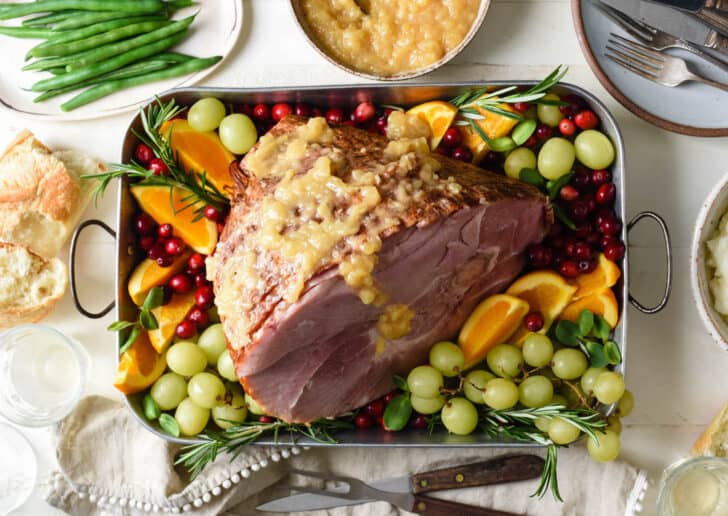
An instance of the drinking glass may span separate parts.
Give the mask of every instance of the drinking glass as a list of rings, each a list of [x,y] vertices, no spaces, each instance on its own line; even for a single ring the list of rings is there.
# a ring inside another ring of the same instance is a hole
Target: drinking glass
[[[661,479],[657,503],[657,516],[728,516],[728,458],[710,457],[697,457],[677,462],[670,466],[664,471]]]

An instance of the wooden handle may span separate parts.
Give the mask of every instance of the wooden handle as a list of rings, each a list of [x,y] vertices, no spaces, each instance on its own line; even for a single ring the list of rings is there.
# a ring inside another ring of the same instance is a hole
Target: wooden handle
[[[507,455],[488,460],[475,463],[416,474],[411,477],[412,489],[414,494],[464,487],[480,486],[524,480],[539,477],[544,465],[544,460],[536,455],[519,454],[517,455]]]
[[[415,500],[411,512],[418,514],[429,516],[524,516],[515,513],[502,511],[469,505],[451,501],[439,499],[423,495],[415,495]]]

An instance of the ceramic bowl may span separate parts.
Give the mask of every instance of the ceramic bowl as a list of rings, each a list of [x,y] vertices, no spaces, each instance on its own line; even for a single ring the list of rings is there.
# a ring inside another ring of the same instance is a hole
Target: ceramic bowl
[[[691,256],[691,278],[694,297],[703,322],[711,336],[717,341],[724,350],[728,351],[728,323],[713,307],[713,297],[709,288],[709,282],[713,275],[713,269],[706,264],[708,251],[706,242],[712,238],[722,217],[728,210],[728,175],[727,173],[710,193],[699,211],[693,238]]]

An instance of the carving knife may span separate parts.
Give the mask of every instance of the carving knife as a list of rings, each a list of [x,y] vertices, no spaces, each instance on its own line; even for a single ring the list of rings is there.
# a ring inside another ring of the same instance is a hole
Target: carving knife
[[[728,11],[722,9],[719,2],[711,0],[649,0],[656,3],[669,6],[690,13],[723,35],[728,37]]]

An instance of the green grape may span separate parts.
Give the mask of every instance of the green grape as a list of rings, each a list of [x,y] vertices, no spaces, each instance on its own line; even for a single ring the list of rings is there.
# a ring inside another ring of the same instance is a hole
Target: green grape
[[[540,375],[534,375],[523,380],[519,386],[519,399],[521,404],[529,408],[535,408],[542,407],[549,404],[552,400],[553,396],[553,385],[549,379]]]
[[[560,394],[566,401],[565,405],[570,408],[572,408],[580,406],[582,402],[577,393],[574,389],[568,386],[564,386],[561,391]],[[580,387],[577,384],[576,389],[581,393]]]
[[[607,369],[603,367],[601,368],[597,368],[589,367],[584,373],[581,378],[580,384],[583,392],[589,396],[593,395],[592,394],[594,384],[599,376],[603,373],[607,371]]]
[[[576,156],[574,146],[570,141],[560,137],[552,137],[546,141],[539,151],[538,158],[538,170],[546,179],[555,180],[571,171]]]
[[[221,354],[227,350],[227,346],[225,336],[223,332],[222,324],[214,324],[205,329],[199,336],[197,344],[205,353],[207,357],[208,366],[215,367]]]
[[[609,430],[605,432],[595,431],[596,441],[590,438],[587,442],[587,448],[590,456],[594,459],[600,462],[608,462],[614,460],[619,455],[620,449],[620,439],[619,434]]]
[[[517,376],[520,372],[523,364],[523,356],[521,350],[515,346],[507,344],[501,344],[492,348],[488,353],[486,357],[487,363],[492,372],[501,377],[510,378]]]
[[[150,394],[161,410],[165,411],[175,409],[181,401],[187,397],[187,383],[183,377],[175,373],[171,372],[163,375],[155,382],[150,391]]]
[[[553,395],[551,402],[548,404],[553,405],[561,405],[565,407],[569,407],[569,403],[565,396],[563,396],[563,395],[558,393]]]
[[[442,409],[441,416],[442,422],[449,432],[458,435],[470,435],[475,429],[478,422],[478,414],[474,405],[469,401],[461,397],[454,397],[448,401]]]
[[[434,367],[425,365],[414,368],[409,374],[407,378],[407,384],[412,394],[425,398],[434,398],[438,396],[440,392],[440,388],[443,387],[444,382],[443,375]]]
[[[520,173],[523,168],[536,169],[537,161],[536,156],[532,150],[526,147],[518,147],[508,154],[505,161],[504,168],[507,176],[517,179],[520,179]]]
[[[195,375],[191,378],[188,384],[188,394],[190,399],[197,405],[203,408],[210,409],[217,405],[222,400],[225,393],[225,387],[221,379],[212,373],[203,372]]]
[[[517,404],[519,397],[519,392],[518,388],[514,382],[510,380],[502,378],[496,378],[491,380],[487,383],[485,392],[483,394],[483,398],[486,404],[492,408],[498,410],[503,410],[511,408]]]
[[[216,425],[222,429],[230,428],[240,423],[244,422],[247,416],[247,410],[243,394],[236,393],[231,395],[231,399],[215,406],[211,410],[212,418]]]
[[[217,369],[220,376],[227,380],[232,381],[238,381],[237,375],[235,371],[234,364],[231,357],[229,352],[225,351],[219,356],[217,364]]]
[[[551,127],[556,127],[564,117],[559,108],[560,107],[555,105],[537,104],[537,115],[539,120],[543,123]],[[559,98],[556,94],[549,93],[543,97],[543,99],[550,100],[559,100]]]
[[[442,373],[445,377],[452,377],[457,375],[463,368],[465,359],[462,350],[458,346],[451,342],[443,341],[435,344],[431,349],[429,355],[429,360],[431,365]]]
[[[531,333],[525,340],[522,348],[522,352],[525,363],[533,367],[542,367],[546,365],[551,361],[554,351],[553,344],[548,336],[536,333]]]
[[[257,131],[255,126],[251,119],[246,115],[242,114],[233,114],[225,117],[220,123],[219,132],[220,138],[224,146],[231,152],[235,154],[244,154],[255,145],[257,138]]]
[[[495,377],[492,373],[482,370],[473,370],[466,375],[463,385],[463,391],[467,399],[476,404],[484,404],[483,395],[486,384]]]
[[[552,361],[552,372],[559,378],[569,380],[579,378],[586,370],[588,365],[586,357],[582,352],[576,349],[564,348],[555,352]]]
[[[580,436],[580,430],[569,422],[561,417],[553,417],[549,426],[548,433],[551,440],[556,444],[565,445],[574,441]]]
[[[611,165],[615,158],[615,152],[613,144],[606,135],[594,129],[581,132],[575,139],[574,144],[577,159],[583,164],[592,169],[604,169]]]
[[[534,424],[541,432],[548,433],[551,421],[551,417],[546,417],[542,416],[535,419]]]
[[[199,434],[205,427],[209,420],[210,414],[210,410],[197,406],[190,398],[186,398],[178,405],[174,416],[180,428],[181,435],[192,436]]]
[[[199,100],[190,107],[187,118],[189,125],[196,131],[206,132],[216,130],[225,116],[226,111],[224,104],[218,99],[210,97]]]
[[[619,401],[618,407],[617,411],[620,417],[626,417],[630,415],[633,409],[634,405],[634,397],[631,391],[625,390],[623,395]]]
[[[179,341],[170,347],[167,352],[166,358],[169,369],[187,378],[203,371],[207,364],[207,357],[204,351],[196,344],[190,341]]]
[[[410,399],[412,407],[418,413],[426,415],[433,414],[441,410],[445,403],[445,399],[443,396],[439,395],[433,398],[426,398],[411,394]]]
[[[245,403],[249,412],[255,415],[265,415],[265,412],[261,406],[246,392],[244,396]]]
[[[604,373],[599,376],[594,385],[593,390],[595,396],[600,403],[607,404],[617,403],[623,395],[625,391],[625,384],[622,376],[617,373],[609,371]]]
[[[614,432],[620,435],[622,430],[622,425],[621,421],[619,417],[614,415],[607,418],[607,422],[608,424],[605,430],[609,430]]]

